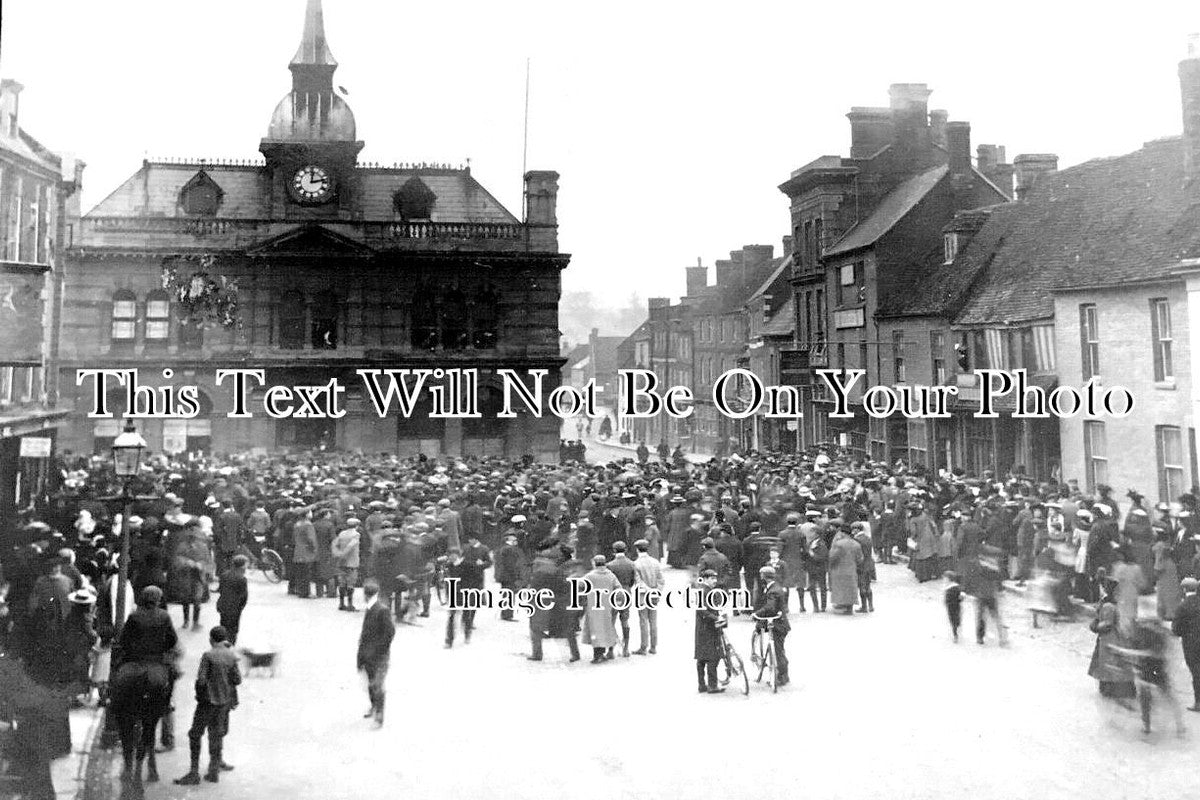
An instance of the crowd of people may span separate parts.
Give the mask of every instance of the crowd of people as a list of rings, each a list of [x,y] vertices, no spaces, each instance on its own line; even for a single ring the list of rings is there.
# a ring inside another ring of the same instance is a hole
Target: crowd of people
[[[0,668],[22,679],[3,685],[37,687],[0,696],[0,711],[38,734],[15,749],[41,766],[70,747],[65,715],[72,702],[104,702],[109,675],[130,660],[115,637],[127,614],[150,596],[165,609],[178,604],[181,627],[197,629],[216,589],[221,647],[235,645],[247,599],[245,570],[266,546],[280,552],[286,565],[289,592],[299,598],[335,597],[343,612],[371,609],[359,662],[371,679],[371,716],[382,725],[387,628],[429,616],[431,595],[442,577],[454,577],[456,592],[484,586],[486,569],[501,588],[547,589],[554,605],[529,617],[530,660],[542,660],[544,639],[565,639],[570,661],[580,660],[579,643],[592,647],[592,664],[658,652],[656,610],[621,610],[611,593],[664,586],[664,568],[690,569],[698,586],[748,591],[750,601],[728,609],[734,614],[766,612],[782,603],[782,613],[873,613],[876,566],[905,558],[917,582],[947,579],[944,601],[957,640],[964,595],[976,599],[976,640],[985,642],[989,619],[1005,643],[998,599],[1005,579],[1036,588],[1059,616],[1071,616],[1078,600],[1097,604],[1097,654],[1091,669],[1105,695],[1126,701],[1133,676],[1162,690],[1165,677],[1128,654],[1154,651],[1150,624],[1138,625],[1138,596],[1152,590],[1159,619],[1174,622],[1194,676],[1200,668],[1200,609],[1192,579],[1200,569],[1195,493],[1151,508],[1133,491],[1123,512],[1108,486],[1087,493],[1074,483],[1039,482],[1020,473],[973,475],[878,463],[825,449],[804,454],[738,453],[695,466],[660,442],[656,461],[643,442],[632,459],[588,465],[564,442],[562,464],[486,459],[414,459],[333,452],[149,460],[133,488],[132,512],[126,520],[111,467],[99,458],[63,459],[57,492],[14,529],[6,532],[0,583]],[[453,604],[446,618],[445,647],[470,641],[476,615]],[[698,618],[696,654],[699,690],[720,691],[711,675],[712,650]],[[576,611],[567,604],[572,576],[610,590]],[[117,595],[122,534],[129,533],[128,586],[123,603]],[[785,643],[776,629],[781,685],[787,681]],[[631,616],[638,617],[639,647],[631,647]],[[164,724],[164,745],[173,745],[173,725]]]

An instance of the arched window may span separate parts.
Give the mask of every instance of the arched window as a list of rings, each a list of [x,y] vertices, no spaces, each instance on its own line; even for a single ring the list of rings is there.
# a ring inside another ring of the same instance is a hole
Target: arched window
[[[145,339],[147,346],[155,345],[164,346],[168,343],[170,327],[170,298],[166,291],[158,290],[147,295],[146,307]]]
[[[489,287],[476,296],[472,308],[473,318],[473,346],[477,349],[494,349],[498,340],[499,298],[497,293]]]
[[[445,349],[464,349],[470,344],[469,325],[466,295],[461,291],[456,289],[448,292],[444,299],[442,310],[442,344]]]
[[[279,348],[284,349],[303,349],[304,345],[305,311],[304,295],[298,291],[290,291],[283,294],[279,307]]]
[[[412,317],[411,340],[413,348],[421,350],[436,350],[439,343],[439,337],[437,313],[433,293],[424,287],[420,287],[415,293],[412,300]]]
[[[223,197],[223,190],[206,172],[200,171],[188,181],[180,191],[180,204],[186,214],[212,216],[216,214]]]
[[[111,328],[111,340],[113,344],[132,344],[135,338],[136,332],[137,301],[134,292],[127,290],[119,290],[113,296]]]
[[[312,313],[311,336],[311,345],[313,349],[337,349],[338,343],[338,319],[340,306],[336,295],[328,291],[317,294],[314,298]]]

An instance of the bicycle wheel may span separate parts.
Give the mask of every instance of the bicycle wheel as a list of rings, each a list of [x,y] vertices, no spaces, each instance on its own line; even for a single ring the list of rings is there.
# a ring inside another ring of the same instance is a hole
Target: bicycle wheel
[[[744,695],[749,695],[749,679],[743,663],[739,656],[732,646],[727,644],[726,647],[726,662],[730,671],[733,676],[739,676],[741,680],[742,691]]]
[[[776,656],[774,644],[772,641],[767,646],[765,662],[768,670],[768,681],[773,693],[778,692],[778,678]]]
[[[761,682],[767,665],[765,650],[762,644],[762,640],[760,635],[756,633],[751,645],[752,653],[756,658],[756,662],[758,666],[758,670],[755,681],[757,683]]]
[[[272,583],[279,583],[285,576],[285,566],[282,557],[275,551],[269,548],[263,548],[259,561],[259,565],[265,577]]]
[[[444,577],[437,580],[436,592],[440,605],[444,606],[448,605],[449,599],[448,583]]]

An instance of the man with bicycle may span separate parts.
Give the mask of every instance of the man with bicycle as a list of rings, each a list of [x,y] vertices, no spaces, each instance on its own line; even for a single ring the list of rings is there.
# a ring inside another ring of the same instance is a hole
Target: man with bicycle
[[[768,565],[759,569],[760,582],[764,587],[755,604],[753,615],[756,619],[756,631],[760,633],[769,630],[773,638],[776,655],[778,686],[785,686],[789,681],[789,664],[785,649],[785,639],[790,630],[790,624],[787,618],[787,601],[785,590],[778,584],[776,570]]]
[[[694,652],[699,693],[721,693],[726,690],[719,685],[717,667],[723,655],[722,639],[720,629],[723,619],[723,610],[712,605],[712,594],[718,583],[717,571],[707,567],[699,572],[699,590],[695,621],[695,647]]]

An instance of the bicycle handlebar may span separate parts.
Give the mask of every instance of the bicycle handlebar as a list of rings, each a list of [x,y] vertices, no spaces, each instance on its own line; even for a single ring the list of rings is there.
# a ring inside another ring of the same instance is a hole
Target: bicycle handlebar
[[[756,614],[751,614],[752,619],[765,622],[774,621],[780,619],[782,615],[778,614],[766,617],[760,616]]]

